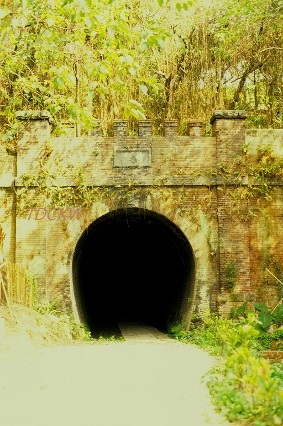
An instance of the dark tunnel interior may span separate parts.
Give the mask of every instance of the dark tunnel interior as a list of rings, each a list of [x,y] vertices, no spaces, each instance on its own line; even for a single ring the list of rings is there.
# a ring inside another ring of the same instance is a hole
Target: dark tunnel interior
[[[77,243],[73,257],[72,270],[74,293],[78,310],[82,319],[90,330],[93,337],[104,336],[117,336],[121,335],[118,325],[121,322],[133,321],[153,326],[165,332],[171,323],[179,320],[183,310],[188,309],[186,302],[193,289],[194,271],[194,261],[191,247],[186,238],[179,228],[162,215],[147,210],[134,208],[113,211],[101,217],[90,225],[84,232]]]

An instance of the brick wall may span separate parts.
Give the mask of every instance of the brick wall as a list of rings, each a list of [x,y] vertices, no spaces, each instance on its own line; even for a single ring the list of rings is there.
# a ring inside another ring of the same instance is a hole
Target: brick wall
[[[188,136],[177,135],[177,123],[174,119],[165,123],[163,136],[152,135],[152,124],[149,119],[139,122],[139,135],[128,136],[126,120],[114,121],[114,137],[102,137],[98,123],[88,137],[75,137],[70,134],[63,137],[52,137],[51,130],[52,118],[45,112],[17,113],[22,127],[19,134],[16,176],[12,155],[7,152],[2,152],[1,196],[2,227],[7,230],[6,254],[11,252],[11,236],[8,231],[12,213],[12,193],[11,185],[14,173],[18,206],[16,236],[16,261],[26,266],[38,279],[41,298],[48,300],[58,299],[62,306],[71,309],[71,262],[76,243],[87,226],[107,212],[123,207],[140,207],[162,214],[178,226],[187,238],[193,250],[196,266],[193,311],[203,315],[208,308],[226,315],[232,307],[240,305],[244,301],[267,300],[271,307],[277,303],[281,293],[275,280],[265,268],[271,269],[282,280],[281,267],[283,260],[282,238],[283,186],[278,178],[268,193],[262,196],[252,188],[252,182],[245,166],[246,158],[255,160],[258,147],[269,144],[277,156],[283,156],[283,130],[245,130],[245,113],[241,111],[216,111],[212,118],[212,137],[203,136],[202,123],[195,119],[188,126]],[[88,204],[81,217],[70,220],[63,217],[59,220],[35,219],[36,210],[28,220],[30,206],[61,208],[85,202],[86,198],[79,199],[78,195],[86,186],[90,187]],[[63,202],[59,192],[69,195]]]

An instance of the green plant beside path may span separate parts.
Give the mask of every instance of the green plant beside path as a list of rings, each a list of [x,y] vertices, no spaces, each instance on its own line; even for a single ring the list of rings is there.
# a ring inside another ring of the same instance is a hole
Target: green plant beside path
[[[269,361],[260,356],[258,350],[258,337],[260,333],[259,328],[262,324],[255,313],[248,312],[246,317],[234,319],[212,317],[208,316],[204,323],[192,327],[192,331],[187,332],[180,326],[171,327],[170,334],[179,340],[196,344],[206,349],[211,353],[219,355],[219,363],[210,370],[207,384],[209,388],[213,402],[221,413],[230,421],[240,421],[247,425],[260,426],[283,425],[283,369],[281,364],[271,365]]]
[[[256,338],[258,346],[258,350],[283,350],[283,304],[278,304],[271,310],[263,303],[259,302],[255,302],[254,305],[258,321],[256,327],[259,332],[258,336]],[[236,319],[242,317],[247,317],[248,313],[251,312],[247,307],[247,301],[240,306],[236,309],[232,309],[230,314],[232,319]]]
[[[212,397],[213,401],[219,409],[230,421],[242,420],[249,422],[255,426],[282,425],[283,413],[283,390],[279,380],[274,373],[270,362],[258,356],[256,349],[256,338],[260,332],[256,329],[257,321],[256,316],[250,313],[247,318],[242,318],[236,322],[223,319],[218,322],[217,332],[224,344],[226,355],[219,365],[213,368],[210,373],[210,378],[208,384]]]

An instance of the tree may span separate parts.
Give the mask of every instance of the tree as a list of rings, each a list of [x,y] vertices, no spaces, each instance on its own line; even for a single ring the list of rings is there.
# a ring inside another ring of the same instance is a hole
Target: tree
[[[283,119],[282,109],[283,53],[283,4],[282,0],[224,0],[215,2],[200,1],[187,10],[182,10],[171,23],[174,36],[166,42],[168,47],[159,54],[159,75],[167,91],[159,103],[165,116],[176,117],[182,122],[187,118],[201,117],[208,122],[213,109],[245,109],[249,111],[250,125],[281,127]]]
[[[150,51],[154,46],[159,46],[169,33],[152,21],[142,23],[132,7],[119,0],[45,0],[12,0],[6,1],[0,12],[1,51],[0,56],[0,81],[1,89],[0,96],[2,109],[3,125],[9,125],[17,109],[48,109],[56,119],[71,118],[82,123],[86,129],[93,125],[93,114],[105,120],[122,114],[127,117],[145,118],[143,106],[131,95],[139,89],[144,95],[150,88],[157,92],[161,87],[153,76],[147,75],[146,69],[140,67],[142,52]]]
[[[204,0],[179,2],[175,0],[131,0],[126,2],[122,0],[3,0],[0,12],[0,93],[2,140],[12,138],[15,131],[14,122],[15,111],[21,109],[48,109],[57,121],[70,119],[82,124],[82,132],[93,127],[93,117],[101,119],[105,131],[114,118],[129,117],[136,119],[148,117],[159,123],[166,118],[177,118],[183,125],[188,118],[199,118],[208,122],[214,109],[240,108],[249,111],[249,126],[282,127],[283,61],[283,0],[216,0],[208,2]]]

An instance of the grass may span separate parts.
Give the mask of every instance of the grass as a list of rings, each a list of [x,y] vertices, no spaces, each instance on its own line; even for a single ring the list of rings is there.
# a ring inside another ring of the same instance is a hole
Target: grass
[[[190,330],[188,331],[186,330],[186,326],[181,324],[171,326],[168,333],[170,337],[182,342],[187,343],[195,344],[205,350],[212,355],[223,355],[223,343],[216,332],[216,322],[215,325],[211,317],[205,321],[200,320],[197,316],[192,319]]]
[[[2,320],[2,331],[0,337],[0,347],[5,350],[16,349],[17,342],[21,341],[29,345],[48,345],[61,344],[80,343],[92,340],[89,332],[85,327],[77,323],[71,315],[57,311],[53,308],[45,306],[38,306],[36,310],[22,305],[14,304],[9,309],[4,305],[0,305],[0,317]]]

